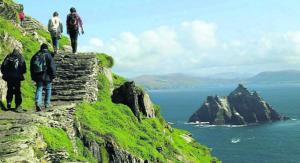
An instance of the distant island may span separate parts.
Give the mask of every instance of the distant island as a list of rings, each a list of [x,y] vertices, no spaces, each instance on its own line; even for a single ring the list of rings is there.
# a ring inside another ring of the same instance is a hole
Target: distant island
[[[261,98],[257,92],[251,92],[241,84],[232,92],[231,92],[229,96],[224,97],[214,96],[216,97],[211,96],[207,97],[207,99],[204,103],[199,110],[198,110],[189,118],[188,122],[199,123],[208,123],[211,125],[245,125],[254,123],[271,122],[288,119],[287,117],[280,116],[268,103]]]
[[[217,74],[209,76],[203,76],[191,75],[179,73],[168,74],[162,75],[142,75],[134,78],[133,80],[138,84],[149,90],[164,89],[178,89],[199,88],[204,86],[219,85],[229,85],[241,83],[250,84],[300,84],[300,70],[287,70],[285,71],[268,71],[259,73],[255,75],[244,75],[240,74],[236,75],[230,73],[222,74]]]

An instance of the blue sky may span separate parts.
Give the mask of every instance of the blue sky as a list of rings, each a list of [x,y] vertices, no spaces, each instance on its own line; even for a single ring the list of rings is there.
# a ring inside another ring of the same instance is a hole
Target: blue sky
[[[58,11],[64,22],[71,6],[76,7],[83,20],[86,34],[80,37],[80,51],[101,51],[111,54],[116,60],[114,71],[129,77],[145,74],[183,73],[203,75],[218,73],[254,74],[263,71],[271,71],[287,69],[300,69],[300,6],[298,1],[294,0],[217,0],[187,0],[183,1],[177,0],[124,0],[120,1],[112,0],[49,0],[45,1],[25,0],[18,0],[18,2],[24,4],[26,13],[36,18],[45,24],[54,11]]]

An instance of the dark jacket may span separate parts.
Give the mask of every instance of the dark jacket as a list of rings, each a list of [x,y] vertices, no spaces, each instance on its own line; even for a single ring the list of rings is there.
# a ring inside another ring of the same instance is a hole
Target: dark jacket
[[[30,64],[31,77],[33,81],[38,82],[52,82],[56,75],[56,66],[54,60],[49,51],[45,49],[46,50],[38,51],[32,58]],[[33,63],[34,59],[39,52],[43,52],[45,56],[46,64],[46,70],[42,73],[38,74],[34,73],[33,68]]]
[[[3,62],[1,66],[1,71],[3,75],[2,79],[3,78],[6,81],[23,81],[24,79],[24,75],[26,72],[26,64],[24,58],[21,54],[16,51],[14,51],[14,52],[6,56],[6,57]],[[4,62],[8,62],[8,58],[11,58],[9,57],[13,57],[17,58],[18,62],[18,66],[15,70],[15,68],[11,68]]]

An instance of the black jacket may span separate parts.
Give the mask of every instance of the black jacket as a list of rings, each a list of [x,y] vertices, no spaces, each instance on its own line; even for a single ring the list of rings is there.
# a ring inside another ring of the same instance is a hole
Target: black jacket
[[[3,75],[2,79],[3,78],[6,81],[22,81],[26,78],[24,78],[24,74],[26,73],[26,65],[23,55],[15,51],[14,52],[6,56],[6,57],[3,62],[1,66],[1,71]],[[15,70],[15,68],[11,68],[4,62],[8,62],[8,58],[11,58],[9,57],[13,57],[17,58],[18,62],[18,66]]]
[[[31,77],[33,81],[38,82],[52,82],[56,75],[56,65],[55,65],[53,57],[52,57],[50,52],[47,50],[41,50],[43,51],[38,51],[32,58],[30,64]],[[33,70],[33,63],[34,59],[39,52],[43,52],[45,56],[46,64],[46,69],[44,73],[40,74],[35,74]]]

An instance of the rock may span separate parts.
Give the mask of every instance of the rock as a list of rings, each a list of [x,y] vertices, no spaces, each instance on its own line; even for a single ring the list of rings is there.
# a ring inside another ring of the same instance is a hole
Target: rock
[[[135,116],[139,119],[141,114],[149,118],[151,118],[155,117],[155,111],[151,101],[148,94],[136,87],[134,82],[125,82],[123,85],[113,91],[112,100],[115,103],[121,103],[126,105],[131,108],[131,109]]]
[[[11,51],[15,48],[19,50],[22,54],[23,50],[23,46],[21,42],[17,40],[13,37],[11,36],[6,32],[2,33],[0,33],[0,40],[5,44],[7,48]]]
[[[2,78],[2,74],[0,71],[0,99],[1,101],[5,101],[6,99],[7,87],[6,83]]]
[[[17,21],[18,19],[17,15],[19,10],[23,8],[23,6],[18,4],[9,4],[5,2],[1,1],[2,4],[0,6],[0,16],[8,20]]]
[[[217,96],[215,97],[209,96],[200,109],[197,111],[190,117],[189,122],[209,122],[210,124],[219,125],[229,124],[232,125],[245,125],[251,123],[269,122],[281,120],[282,118],[270,105],[259,96],[257,92],[251,92],[241,84],[232,92],[231,92],[229,96],[225,97],[221,97]]]

